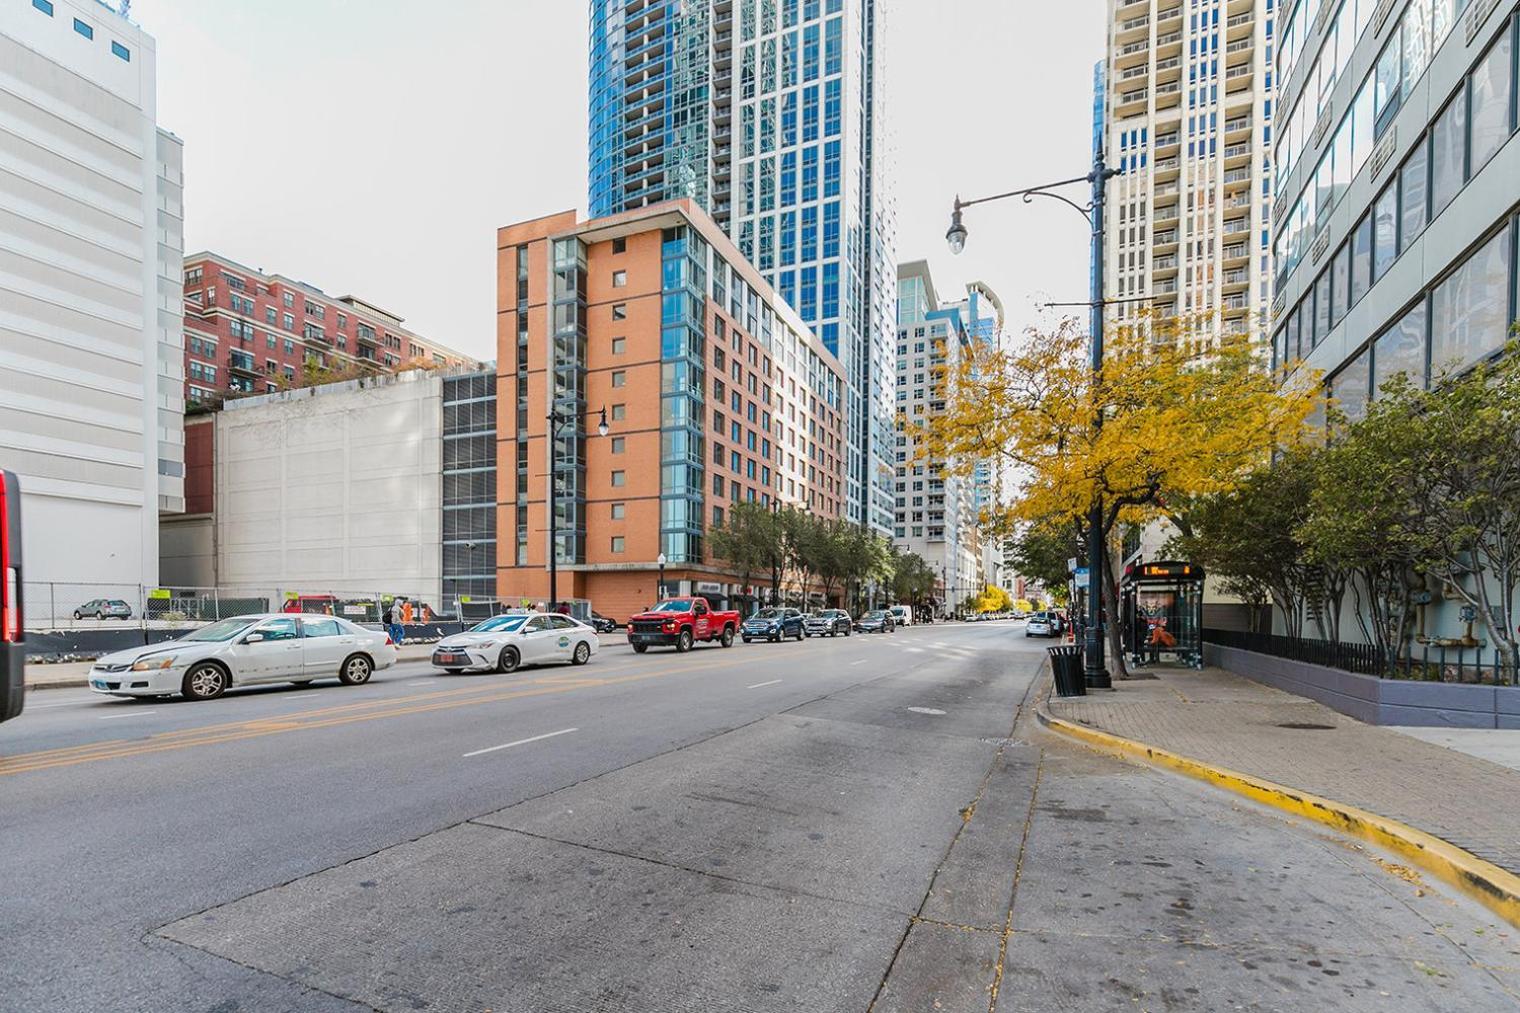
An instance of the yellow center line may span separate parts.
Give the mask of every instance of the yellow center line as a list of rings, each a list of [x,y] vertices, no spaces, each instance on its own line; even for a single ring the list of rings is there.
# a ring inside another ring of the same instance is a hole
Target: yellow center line
[[[476,704],[538,697],[681,674],[712,671],[744,664],[747,658],[723,662],[663,669],[619,669],[632,674],[602,678],[576,678],[574,682],[564,682],[564,676],[551,676],[533,680],[534,688],[501,689],[488,686],[413,695],[401,698],[335,707],[288,716],[266,717],[164,733],[140,740],[115,740],[59,750],[47,750],[0,759],[0,776],[193,748],[302,730],[326,728],[372,720],[452,709]],[[389,705],[383,708],[375,707],[378,702]]]

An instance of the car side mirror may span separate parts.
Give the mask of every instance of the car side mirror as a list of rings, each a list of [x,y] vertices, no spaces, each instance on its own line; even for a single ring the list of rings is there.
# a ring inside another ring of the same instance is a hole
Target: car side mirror
[[[251,644],[260,642],[265,640],[264,634],[255,632],[247,635],[242,642],[245,644]]]

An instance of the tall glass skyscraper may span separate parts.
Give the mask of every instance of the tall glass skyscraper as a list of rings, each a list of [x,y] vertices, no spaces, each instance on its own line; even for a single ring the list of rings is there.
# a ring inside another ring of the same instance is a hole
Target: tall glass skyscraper
[[[846,516],[886,534],[892,529],[894,341],[897,291],[893,215],[878,149],[881,100],[878,59],[879,7],[877,0],[590,0],[589,211],[595,218],[675,198],[690,198],[706,210],[843,364],[847,378]]]

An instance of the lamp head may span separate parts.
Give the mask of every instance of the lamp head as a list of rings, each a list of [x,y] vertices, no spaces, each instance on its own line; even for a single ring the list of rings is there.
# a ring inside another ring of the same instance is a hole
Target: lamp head
[[[968,233],[963,221],[961,209],[958,202],[953,212],[951,225],[946,234],[946,238],[949,248],[953,255],[958,255],[962,253],[965,247]]]
[[[604,437],[608,435],[609,429],[605,405],[601,410],[597,431],[600,436]]]

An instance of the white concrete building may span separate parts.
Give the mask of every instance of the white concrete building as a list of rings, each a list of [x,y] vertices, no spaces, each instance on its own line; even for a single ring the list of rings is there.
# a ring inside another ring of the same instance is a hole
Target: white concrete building
[[[183,509],[182,354],[182,211],[181,142],[156,125],[155,48],[150,35],[95,0],[11,0],[0,14],[0,464],[22,477],[28,580],[101,584],[96,594],[122,595],[158,583],[158,513]]]
[[[405,594],[437,605],[442,599],[444,377],[429,371],[412,372],[230,401],[216,417],[214,463],[215,582],[222,587],[300,593]]]

